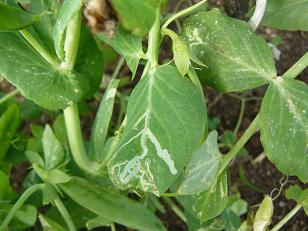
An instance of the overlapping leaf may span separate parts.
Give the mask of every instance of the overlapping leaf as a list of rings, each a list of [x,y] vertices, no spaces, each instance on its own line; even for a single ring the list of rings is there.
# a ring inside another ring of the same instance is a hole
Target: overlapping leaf
[[[98,38],[111,46],[121,55],[125,58],[126,62],[132,73],[133,78],[134,77],[140,59],[145,56],[142,49],[142,38],[139,36],[133,35],[126,31],[120,26],[118,26],[116,30],[115,34],[112,39],[103,34],[98,34],[97,37]]]
[[[154,22],[155,18],[155,12],[156,8],[160,6],[160,1],[156,0],[132,0],[128,1],[116,0],[112,0],[110,1],[117,14],[118,18],[121,24],[126,30],[130,31],[134,34],[139,35],[145,35],[151,28]]]
[[[156,216],[145,207],[141,204],[128,198],[116,191],[108,188],[101,187],[97,185],[80,178],[75,177],[72,181],[64,185],[61,185],[61,189],[70,197],[76,202],[91,211],[107,219],[124,225],[133,229],[148,231],[159,231],[166,230],[162,224]]]
[[[217,173],[219,167],[220,155],[217,142],[217,132],[213,130],[208,136],[206,140],[193,155],[188,165],[187,169],[187,173],[183,182],[178,190],[178,193],[186,195],[196,194],[208,190],[212,186],[216,179]]]
[[[35,21],[39,19],[39,16],[33,15],[29,13],[18,8],[13,7],[6,4],[2,2],[0,2],[0,31],[17,31],[27,27],[34,23]]]
[[[208,190],[204,192],[199,194],[196,198],[195,204],[194,208],[198,218],[202,221],[207,221],[221,214],[227,205],[228,201],[228,180],[227,173],[225,170],[217,179],[214,185]]]
[[[184,40],[188,43],[193,54],[207,66],[197,73],[202,82],[211,86],[220,91],[227,92],[251,89],[268,83],[272,78],[276,76],[276,72],[273,58],[270,49],[264,40],[255,34],[248,23],[227,17],[215,9],[208,12],[200,12],[192,16],[184,22],[183,35]]]
[[[112,181],[119,187],[124,189],[130,187],[139,188],[143,190],[157,194],[161,194],[169,187],[183,167],[185,162],[189,159],[204,131],[206,115],[202,97],[195,86],[187,79],[183,78],[174,66],[168,66],[156,67],[150,71],[139,83],[134,90],[130,98],[127,115],[127,126],[122,136],[116,151],[108,166],[109,171]]]
[[[308,182],[308,157],[307,153],[308,137],[308,88],[306,84],[297,80],[284,79],[279,76],[269,87],[263,100],[260,112],[260,123],[261,141],[266,154],[269,159],[280,171],[286,175],[297,175],[301,181]]]
[[[308,31],[308,0],[269,0],[266,8],[265,14],[261,22],[266,25],[277,29],[288,30],[293,30],[291,31],[297,30]]]

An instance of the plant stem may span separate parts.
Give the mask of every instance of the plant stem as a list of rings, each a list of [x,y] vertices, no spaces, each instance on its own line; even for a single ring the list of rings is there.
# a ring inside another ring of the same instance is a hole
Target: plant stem
[[[178,208],[176,204],[169,198],[163,198],[164,200],[170,207],[174,212],[182,221],[186,223],[187,221],[187,219],[185,215],[182,210]]]
[[[234,135],[237,135],[238,132],[243,119],[245,108],[246,104],[246,100],[245,99],[241,99],[241,107],[239,117],[235,128],[233,132]]]
[[[114,223],[112,223],[111,226],[111,231],[116,231],[116,228]]]
[[[65,57],[65,61],[61,64],[61,68],[69,71],[73,70],[78,51],[80,37],[81,19],[81,15],[79,12],[69,23],[66,32],[66,36],[64,45]]]
[[[208,0],[203,0],[194,5],[179,12],[172,16],[163,24],[162,29],[167,28],[169,24],[173,21],[178,18],[186,15],[190,13],[194,10],[196,9],[205,3]]]
[[[112,74],[111,79],[113,79],[117,78],[118,75],[120,71],[122,66],[123,66],[125,60],[124,57],[120,57],[120,58],[113,73]]]
[[[16,89],[11,92],[7,94],[0,99],[0,104],[1,104],[17,95],[19,92],[19,91],[20,90]]]
[[[84,146],[79,116],[78,107],[76,103],[64,109],[64,115],[67,133],[72,155],[77,165],[86,172],[96,175],[98,168],[98,163],[93,161],[88,157]],[[65,43],[64,47],[65,51],[65,61],[61,65],[62,68],[68,71],[72,71],[74,67],[76,55],[77,55],[79,43],[80,33],[80,11],[77,16],[73,19],[70,22],[67,29]]]
[[[298,204],[300,205],[295,206],[284,218],[283,216],[283,219],[278,222],[270,231],[277,231],[291,219],[302,207],[302,205]]]
[[[156,12],[156,17],[153,25],[149,33],[148,49],[147,54],[150,64],[151,67],[158,65],[158,58],[160,42],[160,36],[161,38],[160,29],[160,7],[157,7]]]
[[[31,34],[30,32],[29,32],[25,29],[19,31],[20,33],[32,46],[47,62],[56,67],[60,66],[59,65],[59,62],[50,55],[37,41]]]
[[[84,145],[81,131],[79,115],[78,110],[78,108],[76,104],[72,104],[74,105],[67,107],[64,111],[64,115],[66,126],[68,138],[73,158],[78,166],[85,171],[92,174],[97,174],[98,167],[98,163],[91,160],[89,158],[86,153],[86,151]]]
[[[56,206],[66,223],[68,227],[69,231],[75,231],[77,230],[71,218],[71,217],[66,208],[59,197],[57,197],[54,201],[54,202]]]
[[[25,202],[29,197],[37,191],[43,189],[43,185],[45,184],[37,184],[28,188],[19,198],[8,213],[0,227],[0,231],[2,231],[6,230],[8,225],[13,218],[15,214]]]
[[[285,78],[293,79],[297,77],[308,65],[308,52],[294,64],[283,76]]]
[[[220,166],[220,173],[223,171],[230,162],[238,153],[252,136],[256,131],[258,129],[259,121],[259,115],[257,115],[241,137],[226,155],[223,156],[224,161],[222,162],[222,166]]]

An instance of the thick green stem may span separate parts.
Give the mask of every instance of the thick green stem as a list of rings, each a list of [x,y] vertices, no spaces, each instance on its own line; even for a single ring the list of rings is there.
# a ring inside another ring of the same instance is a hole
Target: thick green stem
[[[226,155],[223,156],[224,160],[222,166],[220,166],[220,173],[223,171],[232,160],[244,146],[247,142],[257,130],[259,125],[259,115],[257,115],[241,137],[237,142]]]
[[[87,155],[84,145],[81,131],[79,115],[78,110],[78,108],[76,104],[72,104],[74,105],[68,107],[64,110],[64,114],[67,132],[69,142],[73,158],[78,166],[85,171],[92,174],[97,174],[98,167],[98,163],[91,160],[89,158]]]
[[[293,79],[297,77],[308,65],[308,52],[294,64],[283,76],[285,78]]]
[[[1,104],[17,95],[19,92],[19,91],[20,90],[16,89],[11,92],[7,94],[0,99],[0,104]]]
[[[86,172],[96,175],[98,168],[98,163],[93,161],[88,157],[84,146],[79,116],[78,108],[77,104],[73,104],[64,110],[64,115],[68,137],[69,142],[73,158],[78,166]],[[65,46],[64,44],[65,54],[65,61],[60,66],[67,71],[72,71],[74,67],[76,57],[78,50],[80,34],[80,12],[69,24],[66,33]]]
[[[43,185],[45,184],[37,184],[28,188],[20,197],[11,209],[5,218],[3,222],[0,227],[0,231],[8,230],[7,229],[7,227],[10,222],[13,218],[16,213],[29,197],[35,193],[36,191],[41,190],[43,189]]]
[[[36,40],[31,34],[30,32],[29,32],[25,29],[19,31],[22,35],[32,46],[47,62],[56,67],[60,66],[59,65],[59,62],[50,55]]]
[[[69,231],[75,231],[77,230],[71,218],[71,217],[66,208],[59,197],[57,197],[54,201],[54,202],[56,206],[66,223],[68,227]]]
[[[160,36],[161,38],[160,31],[160,8],[159,6],[156,10],[156,17],[153,25],[149,33],[148,50],[147,54],[150,64],[151,67],[158,65],[159,48],[160,44]]]
[[[283,216],[283,219],[279,221],[280,222],[276,224],[270,231],[276,231],[280,230],[280,228],[288,222],[302,207],[302,205],[298,205],[292,209],[284,218]]]

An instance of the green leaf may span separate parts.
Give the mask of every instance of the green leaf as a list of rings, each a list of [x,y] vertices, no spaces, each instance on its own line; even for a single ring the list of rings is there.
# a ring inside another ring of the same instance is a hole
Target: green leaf
[[[2,2],[0,2],[0,31],[17,31],[25,28],[29,26],[35,22],[39,17],[28,13],[27,12],[17,8],[9,6]]]
[[[112,80],[109,84],[108,88],[106,90],[102,99],[101,100],[100,104],[94,123],[92,130],[91,137],[91,145],[92,151],[95,157],[99,160],[103,157],[102,154],[103,148],[104,148],[110,122],[113,111],[115,98],[117,89],[119,82],[119,80]]]
[[[216,181],[214,185],[208,190],[204,192],[199,194],[196,198],[194,208],[198,218],[202,221],[204,222],[216,217],[221,214],[227,205],[228,201],[228,182],[227,173],[225,170],[219,177]]]
[[[47,13],[32,25],[33,29],[29,28],[30,29],[32,33],[40,43],[42,45],[51,53],[56,56],[55,52],[53,36],[53,30],[61,5],[59,0],[31,0],[30,7],[29,11],[33,14],[34,14],[38,15],[43,13],[41,12],[45,12]]]
[[[308,158],[307,154],[308,136],[308,88],[306,84],[297,80],[284,79],[278,76],[276,80],[271,83],[264,97],[260,112],[260,123],[261,141],[265,152],[270,161],[283,173],[286,175],[296,175],[302,182],[308,182]]]
[[[216,131],[212,131],[208,136],[204,143],[197,150],[192,157],[188,165],[187,170],[186,176],[179,189],[177,193],[187,195],[196,194],[208,190],[214,183],[216,178],[219,165],[220,158],[220,154],[217,142],[217,137],[218,135]]]
[[[2,171],[0,169],[0,201],[2,201],[6,196],[9,190],[10,186],[9,178],[7,174],[6,174]]]
[[[53,29],[54,47],[55,45],[56,52],[58,56],[61,60],[63,60],[65,55],[64,48],[64,42],[66,29],[68,26],[70,22],[79,12],[82,6],[82,0],[70,0],[68,1],[64,1],[59,12],[59,14],[55,25]]]
[[[92,230],[92,229],[104,226],[111,226],[112,222],[109,222],[111,221],[103,217],[99,216],[98,217],[91,219],[86,223],[86,226],[88,230]]]
[[[132,0],[128,1],[118,0],[111,0],[110,3],[112,4],[113,8],[116,12],[119,20],[124,29],[130,31],[134,34],[139,35],[145,35],[151,28],[154,22],[155,18],[155,14],[156,8],[160,6],[160,1],[154,0]]]
[[[37,211],[36,207],[35,207],[31,205],[24,205],[15,213],[14,217],[20,221],[28,226],[33,226],[35,224],[37,217]]]
[[[186,161],[189,160],[205,129],[205,122],[206,114],[203,99],[198,90],[188,79],[183,78],[174,66],[169,65],[155,68],[145,75],[134,89],[129,99],[127,114],[127,124],[117,148],[108,166],[109,173],[114,184],[123,189],[133,187],[157,194],[158,195],[164,192],[172,183],[183,167]]]
[[[96,93],[100,86],[103,77],[104,61],[102,52],[99,49],[92,35],[86,26],[82,26],[81,29],[79,46],[74,69],[75,72],[78,73],[78,78],[86,79],[89,83],[89,89],[85,93],[84,98],[90,98]]]
[[[253,225],[253,230],[256,231],[264,231],[268,229],[266,228],[270,225],[273,214],[273,205],[272,200],[269,196],[265,196],[265,197],[263,200],[256,213]]]
[[[5,156],[11,144],[11,142],[16,132],[20,125],[20,115],[19,108],[16,104],[12,104],[0,118],[0,160],[2,160]]]
[[[218,10],[215,9],[208,12],[200,12],[188,18],[184,24],[183,29],[183,37],[190,47],[192,53],[208,67],[197,71],[198,75],[202,82],[220,91],[225,92],[240,91],[254,88],[268,83],[276,75],[275,64],[270,49],[265,41],[260,37],[256,35],[249,24],[245,22],[225,16]]]
[[[267,4],[266,10],[262,22],[263,24],[273,28],[284,30],[290,30],[294,31],[297,30],[308,31],[308,26],[307,22],[308,18],[308,0],[269,0]]]
[[[74,177],[69,183],[60,186],[63,191],[70,197],[75,201],[89,210],[107,219],[118,223],[126,226],[133,229],[148,231],[162,230],[166,230],[158,218],[141,204],[128,198],[117,191],[94,184],[81,178]]]
[[[44,161],[42,157],[36,152],[32,151],[26,151],[26,153],[25,153],[27,157],[27,158],[32,164],[36,164],[43,168],[45,167]]]
[[[44,215],[43,214],[39,214],[39,219],[41,224],[44,231],[65,231],[66,229],[55,221]]]
[[[307,216],[308,216],[308,188],[302,189],[297,185],[292,185],[294,186],[290,186],[285,192],[285,195],[287,199],[291,199],[296,201],[298,205],[299,204],[302,205]]]
[[[42,191],[43,195],[43,205],[48,205],[50,203],[54,202],[54,200],[58,197],[58,193],[57,191],[51,184],[45,183]]]
[[[0,75],[1,75],[18,88],[25,97],[32,100],[41,106],[51,110],[63,109],[80,99],[88,90],[88,80],[82,75],[77,77],[75,72],[68,73],[64,73],[46,62],[33,48],[28,45],[26,41],[17,34],[8,32],[6,33],[0,33]],[[80,65],[78,68],[82,68]]]
[[[65,157],[65,154],[61,144],[55,136],[52,130],[49,125],[46,125],[43,135],[42,139],[44,152],[45,170],[50,170],[55,168],[62,163]]]
[[[54,121],[53,126],[54,133],[57,138],[64,147],[68,147],[68,140],[66,126],[65,127],[65,122],[63,114],[58,115]]]
[[[42,168],[36,164],[33,164],[32,166],[35,171],[40,178],[46,183],[54,184],[54,185],[58,184],[65,183],[69,182],[71,179],[71,177],[63,171],[56,169],[49,170],[47,171]]]
[[[225,209],[221,216],[222,221],[225,227],[224,230],[235,231],[237,231],[241,224],[241,220],[239,216],[233,211],[231,209],[227,208],[228,209]]]
[[[126,62],[132,73],[132,77],[134,77],[135,76],[138,65],[141,58],[145,57],[145,55],[142,49],[142,38],[139,36],[133,35],[126,31],[120,26],[118,26],[116,30],[115,35],[111,38],[103,34],[97,34],[97,38],[102,41],[113,47],[115,51],[125,58]]]

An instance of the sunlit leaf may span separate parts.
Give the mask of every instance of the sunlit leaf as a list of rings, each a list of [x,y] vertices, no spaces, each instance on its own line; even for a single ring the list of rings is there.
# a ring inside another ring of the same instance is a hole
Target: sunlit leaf
[[[174,66],[169,65],[155,68],[142,78],[131,94],[128,106],[127,117],[127,125],[116,150],[108,166],[109,171],[112,181],[119,187],[124,189],[132,187],[157,194],[163,193],[172,183],[180,172],[186,162],[191,156],[203,133],[205,128],[206,114],[203,98],[196,87],[187,79],[183,78]]]
[[[268,83],[272,78],[276,76],[275,64],[270,50],[266,42],[261,37],[257,36],[248,23],[236,19],[230,18],[224,15],[218,10],[215,9],[207,12],[200,12],[188,18],[185,22],[183,28],[183,37],[190,47],[193,54],[204,63],[207,67],[203,68],[197,72],[201,82],[211,86],[220,91],[225,92],[240,91],[254,88]]]
[[[308,31],[308,26],[307,22],[308,18],[308,0],[268,0],[265,14],[262,20],[262,23],[270,27],[283,30],[293,30],[291,31],[297,30]]]
[[[308,141],[308,86],[303,82],[296,80],[284,79],[279,77],[271,83],[264,97],[260,112],[260,123],[261,141],[265,152],[270,161],[283,173],[286,175],[296,175],[302,182],[308,182],[308,157],[307,153]]]

